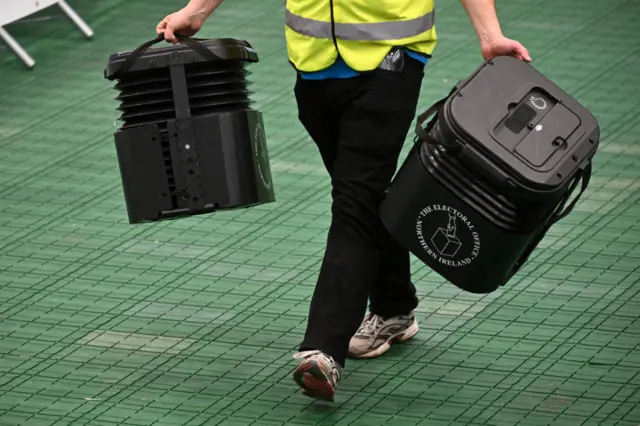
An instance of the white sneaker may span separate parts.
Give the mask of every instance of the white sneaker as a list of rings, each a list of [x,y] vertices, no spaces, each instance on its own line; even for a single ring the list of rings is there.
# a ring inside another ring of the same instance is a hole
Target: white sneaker
[[[293,377],[295,382],[303,389],[303,393],[308,396],[314,398],[327,401],[334,401],[335,388],[340,380],[342,372],[340,365],[335,362],[332,357],[316,350],[310,351],[299,352],[294,355],[294,359],[301,359],[299,366],[294,370]]]
[[[351,339],[348,353],[351,358],[372,358],[377,357],[389,350],[391,344],[398,342],[403,342],[409,340],[417,334],[419,329],[414,313],[407,315],[384,318],[370,312],[364,319],[360,327],[356,333]]]

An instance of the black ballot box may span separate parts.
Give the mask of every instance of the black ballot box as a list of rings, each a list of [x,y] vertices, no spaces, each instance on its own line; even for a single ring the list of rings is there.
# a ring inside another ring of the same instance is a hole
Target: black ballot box
[[[529,64],[510,57],[501,57],[484,63],[467,79],[459,83],[449,94],[418,117],[415,144],[396,175],[381,206],[381,218],[391,235],[433,270],[461,289],[474,293],[490,293],[507,283],[526,261],[551,227],[569,213],[588,186],[592,168],[592,160],[599,144],[600,132],[597,121],[590,112]]]
[[[181,44],[151,47],[165,39],[161,35],[131,52],[114,53],[110,56],[104,78],[115,82],[120,115],[115,136],[115,143],[129,221],[135,223],[178,218],[198,214],[255,206],[276,201],[262,114],[252,107],[248,65],[258,61],[258,55],[248,42],[234,39],[201,40],[180,36]]]

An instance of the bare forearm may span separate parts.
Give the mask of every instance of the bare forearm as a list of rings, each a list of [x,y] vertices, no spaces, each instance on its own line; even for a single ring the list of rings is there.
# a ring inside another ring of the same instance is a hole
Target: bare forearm
[[[502,33],[496,11],[495,4],[495,0],[460,0],[463,6],[466,10],[479,38],[481,43],[489,43],[493,40],[502,37]]]
[[[186,8],[190,10],[195,15],[197,15],[202,18],[206,18],[221,4],[223,0],[190,0],[190,1]]]

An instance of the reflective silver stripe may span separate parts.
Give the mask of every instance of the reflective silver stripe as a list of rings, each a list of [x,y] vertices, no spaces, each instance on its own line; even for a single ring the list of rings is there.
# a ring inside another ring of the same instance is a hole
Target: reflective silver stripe
[[[353,24],[335,23],[335,35],[337,39],[356,41],[366,41],[395,40],[408,38],[416,36],[431,30],[434,26],[435,10],[412,20],[389,22]],[[295,14],[286,9],[286,16],[285,21],[287,26],[297,33],[320,39],[332,39],[332,23],[320,21],[302,17]]]

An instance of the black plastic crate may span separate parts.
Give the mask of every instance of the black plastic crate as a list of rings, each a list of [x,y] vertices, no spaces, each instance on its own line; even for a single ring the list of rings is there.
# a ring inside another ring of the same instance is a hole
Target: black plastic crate
[[[600,136],[598,123],[591,113],[527,63],[510,57],[501,57],[485,63],[474,72],[471,77],[454,88],[449,96],[434,105],[418,118],[416,143],[395,178],[381,207],[381,217],[389,232],[418,258],[459,288],[474,293],[489,293],[504,285],[522,266],[553,224],[567,215],[587,188],[591,174],[591,161],[597,150]]]
[[[116,81],[120,115],[115,141],[129,219],[133,223],[175,218],[224,210],[249,207],[275,201],[274,190],[262,114],[252,108],[248,64],[259,61],[257,54],[247,42],[233,39],[199,40],[181,37],[182,44],[150,49],[153,44],[163,41],[162,35],[133,51],[112,54],[105,70],[105,78]]]

